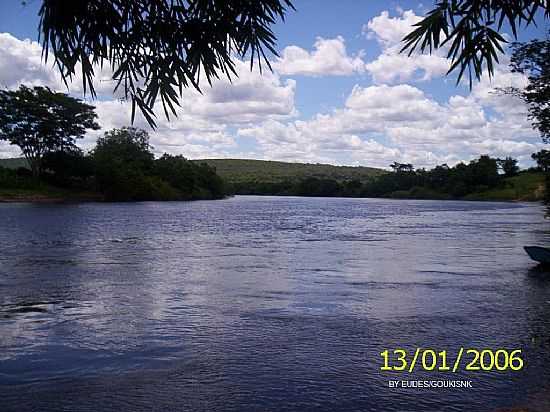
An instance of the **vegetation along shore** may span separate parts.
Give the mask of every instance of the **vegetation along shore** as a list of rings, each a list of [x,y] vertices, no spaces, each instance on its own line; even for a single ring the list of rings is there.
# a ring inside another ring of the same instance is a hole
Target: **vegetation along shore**
[[[47,167],[41,179],[34,179],[25,158],[0,159],[0,201],[29,201],[33,202],[86,201],[171,200],[216,199],[235,194],[254,195],[343,197],[370,197],[419,199],[503,201],[540,201],[545,199],[545,179],[549,155],[544,150],[536,154],[538,166],[520,171],[514,159],[499,160],[484,155],[467,164],[461,163],[453,167],[441,165],[430,170],[416,169],[411,165],[394,163],[391,172],[375,168],[340,166],[241,159],[207,159],[190,161],[180,156],[165,155],[156,160],[144,145],[133,147],[136,133],[145,138],[144,132],[133,129],[112,131],[105,139],[110,142],[106,149],[104,139],[99,144],[100,150],[95,149],[89,154],[58,155],[46,162]],[[137,172],[131,172],[137,153],[143,154]],[[115,144],[110,140],[121,135],[126,137],[124,143],[119,141]],[[113,154],[105,154],[116,149],[118,158],[113,161]]]
[[[430,170],[416,168],[411,164],[394,163],[390,165],[391,171],[374,168],[235,159],[189,160],[180,155],[165,154],[155,158],[146,130],[128,127],[106,131],[98,138],[95,146],[85,153],[76,143],[89,132],[99,130],[95,108],[66,94],[53,91],[48,88],[21,86],[18,90],[0,91],[0,139],[19,147],[24,158],[0,160],[0,201],[146,201],[217,199],[233,194],[250,195],[307,196],[332,197],[370,197],[526,201],[544,200],[550,161],[550,152],[542,150],[532,156],[538,166],[523,171],[519,169],[517,160],[510,157],[502,159],[484,155],[467,163],[459,163],[451,167],[443,163]]]

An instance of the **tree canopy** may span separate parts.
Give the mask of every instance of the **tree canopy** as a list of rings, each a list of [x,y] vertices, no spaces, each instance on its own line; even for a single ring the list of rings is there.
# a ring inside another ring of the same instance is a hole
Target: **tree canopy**
[[[30,165],[34,175],[38,176],[42,170],[42,159],[47,153],[57,151],[74,151],[79,149],[75,146],[76,139],[81,138],[85,135],[87,129],[99,129],[94,108],[78,99],[71,97],[66,94],[56,92],[44,87],[37,87],[31,88],[22,85],[17,91],[0,90],[0,140],[7,140],[10,144],[19,146],[23,154]]]
[[[124,201],[133,200],[173,200],[214,199],[221,198],[225,195],[223,181],[216,173],[215,169],[205,164],[198,164],[188,160],[183,157],[166,154],[155,160],[149,141],[149,135],[145,130],[129,127],[119,129],[114,129],[105,133],[103,137],[99,138],[96,146],[91,153],[92,160],[95,170],[95,176],[99,191],[103,194],[106,200]]]
[[[538,129],[544,141],[548,143],[550,138],[550,40],[546,39],[544,40],[535,40],[525,43],[514,43],[511,64],[512,71],[524,74],[528,77],[528,85],[523,89],[509,89],[510,92],[517,95],[527,103],[529,110],[529,116],[533,123],[533,126]]]
[[[518,174],[520,169],[518,165],[518,161],[517,160],[513,158],[508,156],[507,158],[497,160],[498,165],[506,177],[510,177],[514,176]]]
[[[430,170],[421,168],[417,169],[412,165],[394,162],[391,166],[394,172],[357,178],[349,176],[300,176],[290,177],[280,180],[270,180],[260,175],[252,176],[246,181],[235,175],[227,177],[228,186],[235,193],[245,195],[275,195],[339,197],[380,197],[403,198],[444,199],[455,199],[516,200],[521,199],[540,200],[542,195],[539,187],[545,182],[542,170],[533,169],[520,171],[517,165],[517,160],[512,158],[500,159],[484,155],[467,163],[459,163],[452,167],[445,164],[439,165]]]
[[[544,149],[540,151],[531,155],[532,159],[536,161],[537,165],[541,170],[545,172],[549,172],[550,170],[550,151]]]
[[[417,24],[415,29],[404,38],[404,46],[402,50],[411,53],[417,50],[430,52],[444,46],[449,46],[447,55],[452,61],[449,72],[458,70],[457,84],[467,72],[471,86],[473,77],[479,79],[486,69],[491,77],[494,73],[495,64],[499,62],[499,53],[503,52],[502,43],[508,43],[501,33],[505,26],[509,26],[515,39],[518,39],[518,29],[535,24],[537,17],[541,16],[545,19],[550,18],[550,11],[547,0],[442,0],[437,2],[435,7]]]
[[[199,80],[203,72],[209,82],[221,74],[228,76],[236,74],[233,56],[250,59],[251,67],[256,60],[260,65],[262,60],[269,66],[266,50],[276,55],[276,40],[271,28],[278,18],[283,19],[288,8],[293,8],[290,0],[96,0],[77,1],[43,0],[40,12],[40,32],[46,58],[51,51],[65,81],[73,78],[79,69],[82,73],[84,90],[95,96],[94,80],[94,67],[108,64],[113,71],[114,90],[122,89],[124,95],[132,101],[132,121],[137,105],[151,126],[155,125],[153,108],[159,97],[166,115],[177,113],[175,109],[183,88],[191,86],[199,90]]]

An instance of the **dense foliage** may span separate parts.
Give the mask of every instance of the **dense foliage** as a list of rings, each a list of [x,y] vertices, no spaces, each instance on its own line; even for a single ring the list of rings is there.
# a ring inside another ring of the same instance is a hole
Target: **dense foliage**
[[[532,159],[536,161],[538,168],[539,168],[544,172],[549,172],[550,170],[550,151],[544,149],[540,151],[531,155]]]
[[[43,172],[39,180],[33,176],[29,169],[19,166],[22,162],[9,162],[17,168],[9,169],[0,167],[0,190],[8,189],[37,190],[46,191],[52,188],[57,194],[61,188],[68,195],[81,193],[76,198],[83,195],[89,198],[111,201],[172,200],[216,199],[225,197],[224,181],[217,174],[214,168],[204,163],[191,162],[182,156],[164,155],[158,159],[154,157],[147,132],[134,128],[113,129],[98,139],[96,147],[87,155],[78,149],[50,152],[43,159]]]
[[[550,203],[550,151],[544,149],[536,153],[532,154],[532,159],[536,161],[538,167],[545,175],[545,186],[546,188],[545,199],[547,203]]]
[[[396,162],[391,165],[393,172],[370,177],[362,181],[357,179],[349,180],[338,180],[327,178],[308,177],[294,181],[288,180],[277,182],[270,182],[253,180],[248,182],[232,182],[233,190],[239,194],[274,195],[319,196],[350,197],[398,197],[460,199],[476,193],[480,193],[497,188],[504,188],[506,184],[506,179],[517,175],[519,171],[516,160],[511,158],[497,159],[485,155],[466,164],[460,163],[453,167],[442,165],[437,166],[431,170],[415,170],[412,164],[401,164]]]
[[[106,64],[112,68],[115,89],[121,89],[125,96],[131,99],[134,111],[137,105],[151,125],[155,125],[153,107],[159,97],[166,115],[173,114],[184,87],[192,86],[198,89],[200,77],[203,73],[209,82],[221,74],[229,76],[235,74],[234,55],[242,58],[249,57],[252,65],[254,61],[263,59],[269,65],[265,51],[276,54],[275,47],[276,40],[271,28],[278,18],[284,18],[287,9],[293,7],[289,0],[109,0],[66,1],[54,0],[43,0],[40,12],[40,32],[46,56],[50,50],[65,80],[73,78],[80,66],[85,90],[90,90],[94,96],[94,67]]]
[[[7,140],[10,144],[19,146],[30,166],[34,176],[38,177],[43,169],[42,161],[44,156],[52,152],[76,151],[76,140],[83,137],[88,129],[98,129],[99,125],[95,122],[96,116],[93,107],[63,93],[54,92],[48,88],[40,87],[30,88],[22,85],[18,90],[0,90],[0,140]]]
[[[209,199],[220,198],[224,196],[223,182],[214,169],[204,164],[196,164],[180,156],[173,156],[165,154],[159,159],[155,160],[149,144],[149,137],[146,131],[133,128],[124,128],[111,130],[98,140],[96,148],[92,151],[91,156],[93,160],[98,187],[108,200],[124,201],[129,200],[176,200]]]
[[[216,169],[205,163],[202,163],[189,161],[182,156],[174,156],[169,154],[165,154],[154,162],[154,174],[167,183],[179,191],[180,197],[187,198],[220,198],[224,196],[225,189],[224,182],[221,177],[217,174]]]
[[[535,40],[525,43],[514,43],[510,66],[512,71],[524,74],[528,79],[528,85],[523,89],[508,89],[508,92],[517,95],[527,103],[529,110],[529,116],[532,121],[535,128],[538,129],[544,141],[550,143],[550,40],[546,39],[544,40]]]
[[[25,168],[11,169],[0,166],[0,189],[35,189],[38,185],[36,179],[33,179],[29,170]]]
[[[529,117],[533,124],[534,128],[538,129],[545,143],[550,143],[550,40],[546,39],[544,40],[535,40],[525,43],[514,43],[510,66],[514,72],[518,72],[526,75],[528,79],[528,83],[526,87],[522,89],[512,88],[504,89],[504,91],[520,97],[527,104],[529,112]],[[550,200],[550,171],[548,167],[548,151],[544,150],[533,155],[533,158],[545,173],[547,202]]]
[[[147,135],[135,129],[121,129],[107,133],[93,152],[94,156],[86,156],[80,153],[52,157],[42,182],[73,190],[88,191],[89,196],[101,189],[105,200],[175,200],[220,198],[228,194],[281,195],[333,197],[381,197],[435,199],[518,200],[542,200],[544,196],[545,171],[550,167],[550,155],[544,150],[532,155],[539,167],[518,172],[516,159],[495,159],[488,156],[483,156],[467,164],[460,163],[452,168],[442,164],[430,170],[416,169],[410,164],[392,163],[392,172],[366,173],[365,168],[341,168],[336,166],[287,164],[289,169],[296,168],[289,178],[282,175],[253,175],[250,167],[244,175],[240,163],[216,161],[226,163],[225,175],[227,183],[216,173],[216,169],[204,161],[189,161],[182,157],[165,154],[156,160],[151,157]],[[37,183],[28,169],[18,166],[22,163],[13,159],[9,162],[0,160],[0,189],[18,188],[36,190]],[[242,160],[252,168],[268,162]],[[140,159],[137,167],[127,168],[136,159]],[[303,166],[311,166],[301,174],[295,174]],[[350,170],[363,174],[349,175]],[[228,173],[229,164],[233,166],[232,173]],[[2,169],[3,164],[14,169]],[[317,175],[307,175],[313,169]],[[102,162],[98,162],[99,156],[104,156]],[[113,169],[111,161],[118,165]],[[277,167],[285,164],[277,161]],[[321,170],[329,174],[319,175]]]

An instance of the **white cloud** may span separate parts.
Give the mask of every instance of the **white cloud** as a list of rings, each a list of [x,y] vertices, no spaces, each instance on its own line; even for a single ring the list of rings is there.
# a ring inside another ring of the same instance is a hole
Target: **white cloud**
[[[13,89],[22,84],[29,86],[46,86],[55,90],[67,92],[67,88],[59,72],[55,66],[51,55],[47,63],[42,60],[42,47],[38,42],[27,39],[20,40],[9,33],[0,33],[0,87],[4,88]],[[105,95],[112,96],[113,89],[115,84],[111,77],[111,71],[107,66],[103,68],[95,67],[95,88],[98,95]],[[76,74],[70,86],[70,93],[79,95],[83,95],[83,86],[80,65],[76,67]]]
[[[475,86],[470,96],[452,96],[446,103],[439,103],[419,89],[410,85],[376,85],[368,87],[354,86],[343,107],[326,114],[319,114],[306,121],[295,121],[287,124],[273,121],[238,131],[242,136],[255,137],[263,152],[269,153],[272,158],[284,160],[295,157],[317,161],[332,159],[333,163],[353,163],[386,168],[392,161],[409,162],[418,167],[429,167],[443,163],[454,164],[460,161],[466,161],[485,153],[495,156],[513,156],[525,160],[535,151],[542,147],[537,134],[526,119],[525,107],[522,102],[510,96],[501,96],[485,93],[488,85],[483,82]],[[495,83],[510,81],[509,74],[499,69]],[[510,120],[509,116],[511,107],[522,120],[518,124]]]
[[[445,57],[446,52],[445,48],[438,49],[432,54],[423,54],[415,53],[411,56],[399,52],[403,46],[402,39],[415,28],[413,26],[423,18],[415,14],[411,9],[407,11],[401,11],[399,17],[390,17],[389,12],[385,11],[372,19],[363,27],[363,33],[367,38],[376,40],[382,49],[382,53],[373,61],[366,64],[365,68],[372,76],[375,83],[388,83],[403,82],[411,80],[426,81],[444,75],[448,70],[450,66],[449,60]]]
[[[383,11],[380,15],[373,18],[365,25],[363,27],[363,32],[368,38],[375,39],[380,43],[386,47],[390,47],[400,43],[403,38],[411,31],[412,26],[420,21],[422,17],[417,15],[411,10],[406,11],[398,10],[401,17],[391,18],[388,11]]]
[[[214,81],[212,87],[205,87],[202,94],[191,88],[185,89],[181,102],[181,106],[176,109],[178,117],[173,117],[168,121],[158,107],[157,121],[158,127],[151,133],[151,142],[158,153],[167,152],[183,154],[190,157],[223,157],[223,154],[236,149],[236,143],[229,131],[232,126],[253,124],[272,119],[285,119],[295,116],[297,112],[294,104],[295,82],[290,79],[283,83],[277,74],[270,72],[260,74],[257,68],[251,71],[247,63],[236,61],[236,68],[239,76],[230,81],[224,78]],[[130,124],[131,104],[124,102],[106,101],[95,103],[103,130]],[[148,129],[147,124],[141,116],[137,116],[135,126]]]
[[[192,89],[186,89],[182,107],[183,111],[211,121],[233,124],[240,123],[252,123],[263,121],[267,118],[284,118],[297,115],[297,111],[294,105],[296,82],[290,78],[283,83],[277,74],[268,70],[260,73],[257,66],[251,71],[248,63],[236,61],[236,70],[239,75],[231,80],[224,78],[214,81],[212,87],[205,86],[203,95]],[[205,80],[201,84],[207,84]]]
[[[281,57],[276,59],[273,63],[273,68],[279,73],[283,75],[328,76],[326,75],[339,76],[347,76],[365,72],[365,64],[362,58],[362,52],[355,56],[348,55],[343,37],[339,36],[333,39],[326,39],[318,37],[314,45],[314,50],[310,52],[297,46],[288,46],[282,52]]]
[[[28,40],[20,40],[8,33],[0,33],[0,87],[5,88],[17,88],[20,84],[49,86],[56,89],[61,89],[63,85],[61,78],[57,72],[50,67],[42,64],[42,48],[39,43]]]
[[[7,158],[18,157],[21,155],[21,151],[18,147],[11,145],[4,141],[0,141],[0,158]]]
[[[224,79],[216,80],[210,88],[205,81],[203,95],[193,89],[185,89],[177,117],[167,122],[158,105],[158,129],[151,133],[151,142],[157,153],[167,152],[182,154],[189,157],[241,157],[342,164],[356,164],[385,167],[394,161],[413,163],[416,167],[429,167],[441,163],[451,164],[487,153],[496,156],[513,156],[527,162],[530,154],[542,146],[537,132],[533,131],[527,119],[525,105],[515,98],[494,93],[494,87],[523,86],[526,80],[523,76],[509,72],[504,65],[498,66],[493,81],[483,78],[467,96],[454,95],[446,101],[438,101],[418,87],[408,84],[390,84],[402,78],[419,79],[441,72],[430,68],[433,61],[424,61],[421,56],[416,56],[405,63],[393,62],[399,68],[381,68],[381,84],[355,86],[349,93],[342,106],[301,120],[295,105],[296,81],[280,79],[281,73],[317,75],[362,73],[366,69],[361,56],[348,56],[342,37],[330,40],[319,39],[313,52],[301,51],[284,53],[275,72],[250,70],[248,63],[236,62],[238,76],[231,81]],[[57,89],[65,89],[53,67],[40,64],[41,48],[37,43],[19,40],[8,34],[0,34],[0,84],[13,89],[22,83],[47,85]],[[388,52],[418,18],[413,12],[403,12],[400,18],[390,18],[386,12],[371,20],[367,26],[367,35],[377,40],[384,48],[378,62],[398,57]],[[94,101],[103,130],[129,125],[131,108],[128,102],[119,102],[110,92],[109,72],[100,73],[101,100]],[[19,155],[19,149],[0,142],[0,157]],[[84,148],[91,148],[100,132],[94,132],[82,141]],[[139,113],[134,126],[149,129]],[[81,93],[80,84],[74,84],[70,90]],[[239,144],[240,139],[248,143],[244,146]],[[375,78],[376,70],[369,69]]]
[[[236,125],[254,124],[269,119],[286,119],[297,115],[294,100],[296,82],[291,79],[282,82],[278,74],[268,71],[260,73],[257,67],[251,71],[247,63],[236,60],[236,70],[239,76],[232,79],[222,78],[214,81],[211,88],[204,77],[202,80],[203,94],[192,88],[185,89],[177,111],[178,116],[167,122],[160,104],[156,105],[158,129],[150,131],[152,144],[159,153],[166,151],[193,157],[203,157],[222,156],[224,152],[235,149],[236,145],[234,138],[229,132],[230,128]],[[0,86],[12,89],[17,88],[20,84],[48,86],[56,90],[67,91],[57,70],[50,65],[43,64],[41,57],[41,46],[36,42],[28,40],[20,40],[8,33],[2,33],[0,37]],[[113,83],[109,69],[100,70],[96,69],[96,88],[100,99],[91,103],[96,106],[100,125],[103,131],[90,133],[80,144],[86,149],[92,148],[98,135],[104,131],[115,127],[122,127],[131,124],[131,106],[129,102],[119,100],[112,93]],[[0,146],[0,157],[9,157],[19,155],[19,150],[2,142]],[[78,97],[82,95],[81,77],[77,75],[70,87],[70,92]],[[136,117],[135,126],[149,130],[149,126],[138,113]]]

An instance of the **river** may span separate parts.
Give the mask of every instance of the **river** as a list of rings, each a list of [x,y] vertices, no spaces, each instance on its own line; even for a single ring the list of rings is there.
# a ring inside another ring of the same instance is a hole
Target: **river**
[[[508,203],[240,196],[221,201],[111,204],[0,204],[0,387],[2,411],[100,411],[180,411],[306,411],[492,411],[508,407],[529,407],[537,412],[550,409],[550,275],[536,268],[521,248],[528,244],[550,244],[550,222],[544,220],[544,208],[539,204]],[[381,350],[431,348],[456,354],[460,348],[521,349],[526,364],[521,371],[398,372],[382,372]],[[470,379],[473,388],[388,388],[390,379]]]

